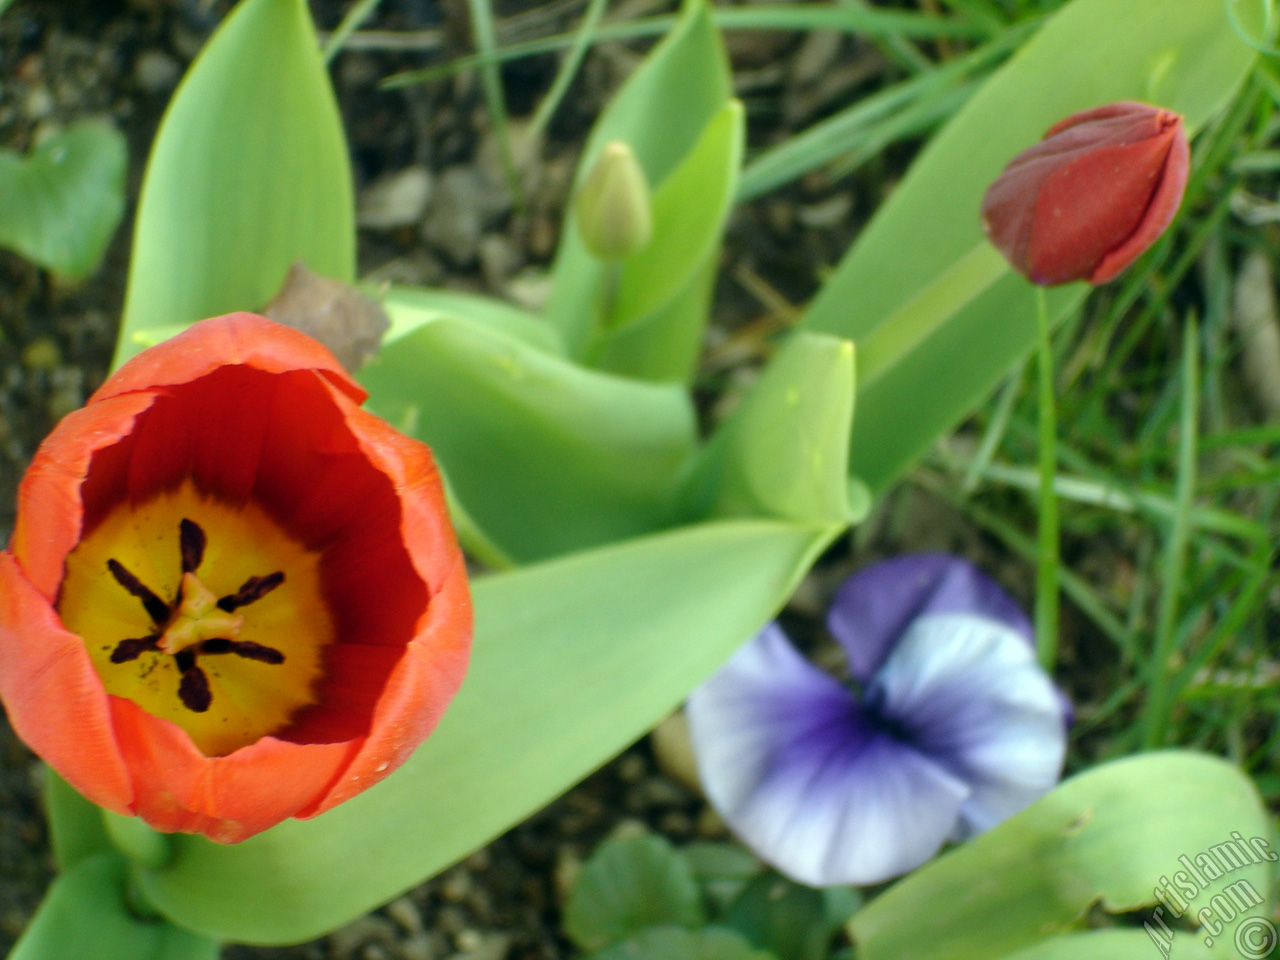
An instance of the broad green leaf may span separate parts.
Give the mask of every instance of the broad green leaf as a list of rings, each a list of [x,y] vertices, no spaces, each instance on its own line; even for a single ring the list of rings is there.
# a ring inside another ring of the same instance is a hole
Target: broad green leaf
[[[910,875],[855,915],[850,926],[861,960],[988,960],[1029,947],[1048,936],[1079,928],[1093,905],[1116,914],[1156,904],[1167,881],[1187,883],[1188,919],[1240,881],[1261,896],[1249,915],[1266,915],[1272,903],[1273,863],[1253,847],[1253,838],[1274,855],[1270,819],[1252,783],[1235,767],[1210,755],[1171,751],[1145,754],[1096,767],[1069,780],[1023,812]],[[1245,841],[1237,854],[1236,833]]]
[[[585,864],[568,898],[563,917],[564,932],[583,950],[596,950],[627,938],[648,926],[660,925],[694,927],[706,922],[701,897],[689,864],[664,838],[649,832],[609,838],[600,845]]]
[[[233,311],[260,309],[273,297],[294,260],[302,260],[311,271],[350,283],[354,276],[354,212],[349,159],[340,120],[305,0],[243,0],[217,31],[181,83],[162,122],[149,161],[140,200],[117,365],[139,350],[135,335],[146,328],[182,324]]]
[[[651,186],[657,191],[698,141],[710,120],[723,109],[730,96],[729,70],[723,44],[712,21],[707,0],[687,0],[676,26],[651,52],[602,113],[585,146],[578,168],[577,183],[581,182],[606,144],[617,139],[627,142],[635,152]],[[572,217],[566,217],[553,271],[553,286],[546,315],[562,330],[571,354],[579,357],[588,346],[601,315],[601,300],[607,268],[584,249]]]
[[[978,219],[982,195],[1009,159],[1041,138],[1048,127],[1071,112],[1125,98],[1157,103],[1184,114],[1190,131],[1202,127],[1237,90],[1256,56],[1230,26],[1222,0],[1072,0],[1008,64],[996,73],[932,142],[875,217],[813,303],[805,322],[811,328],[851,338],[860,346],[892,318],[924,332],[916,344],[892,365],[860,384],[858,438],[851,452],[852,470],[877,490],[892,482],[923,448],[977,404],[1017,358],[1029,352],[1034,340],[1035,302],[1031,285],[1006,271],[992,271],[985,290],[960,289],[954,302],[916,304],[933,312],[904,318],[900,311],[986,242]],[[1050,303],[1056,316],[1064,315],[1088,290],[1081,284],[1055,290]]]
[[[696,428],[691,403],[682,387],[627,380],[581,367],[497,330],[462,318],[439,315],[429,320],[393,312],[393,325],[378,356],[359,372],[359,379],[370,392],[369,409],[430,445],[450,482],[453,495],[479,531],[508,556],[522,562],[642,534],[671,523],[677,476],[695,446]]]
[[[216,960],[220,951],[220,943],[176,927],[162,919],[139,919],[129,903],[124,861],[114,854],[102,853],[82,860],[55,880],[38,910],[7,960],[119,960]]]
[[[730,930],[712,927],[691,930],[679,927],[657,926],[645,929],[629,939],[591,955],[590,960],[777,960],[769,952],[756,949],[738,934]]]
[[[49,824],[54,859],[59,870],[65,872],[84,859],[113,849],[104,827],[102,810],[83,797],[54,771],[45,767],[43,797],[45,813]]]
[[[744,135],[742,105],[732,99],[714,116],[688,154],[653,196],[653,237],[643,249],[621,262],[616,291],[604,312],[601,340],[590,347],[588,357],[595,362],[615,334],[626,334],[631,353],[614,349],[611,359],[621,368],[615,371],[650,379],[687,380],[695,370],[706,322],[710,286],[705,281],[709,264],[714,270],[721,237],[736,188]],[[692,287],[703,296],[683,297],[682,293]]]
[[[685,503],[690,516],[770,516],[802,522],[841,524],[851,521],[846,465],[854,400],[854,347],[849,341],[801,331],[787,340],[742,403],[721,426],[701,454],[685,489]]]
[[[124,211],[126,148],[123,136],[107,122],[87,121],[72,125],[40,144],[26,156],[0,149],[0,247],[11,249],[54,273],[75,280],[84,278],[97,266],[117,228]]]
[[[1052,937],[1026,949],[999,958],[999,960],[1130,960],[1153,960],[1161,955],[1172,960],[1206,960],[1211,957],[1220,957],[1224,960],[1239,960],[1246,955],[1239,952],[1214,952],[1204,944],[1200,934],[1170,926],[1170,937],[1157,925],[1153,924],[1148,932],[1142,929],[1105,929]],[[1224,940],[1230,950],[1232,938],[1229,933]]]
[[[767,521],[734,521],[694,526],[475,580],[476,633],[469,676],[435,732],[393,776],[315,820],[287,822],[237,845],[224,847],[190,835],[176,838],[177,854],[169,867],[138,872],[145,895],[177,923],[227,939],[260,943],[291,943],[328,932],[470,853],[537,809],[652,727],[777,612],[806,569],[839,530]]]
[[[838,929],[848,916],[833,915],[828,909],[828,901],[824,891],[800,885],[771,871],[758,877],[747,886],[730,906],[723,921],[726,926],[738,932],[756,947],[767,950],[780,960],[825,960],[829,955],[832,941]]]

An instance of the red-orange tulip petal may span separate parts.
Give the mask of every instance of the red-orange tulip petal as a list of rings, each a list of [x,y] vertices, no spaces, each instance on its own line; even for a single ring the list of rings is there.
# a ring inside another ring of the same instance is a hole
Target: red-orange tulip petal
[[[1115,277],[1156,240],[1172,220],[1180,205],[1189,172],[1189,149],[1181,116],[1169,111],[1136,102],[1120,102],[1077,113],[1052,126],[1043,140],[1014,158],[984,196],[982,218],[990,240],[1020,273],[1039,285],[1053,285],[1082,279],[1098,285]]]
[[[461,682],[470,646],[471,612],[463,560],[448,522],[441,483],[428,449],[358,408],[365,395],[324,348],[304,335],[250,314],[211,319],[130,361],[42,444],[22,484],[11,552],[0,552],[0,695],[20,736],[88,799],[119,813],[136,814],[160,830],[201,833],[220,842],[236,842],[290,817],[313,817],[380,780],[401,764],[434,727]]]

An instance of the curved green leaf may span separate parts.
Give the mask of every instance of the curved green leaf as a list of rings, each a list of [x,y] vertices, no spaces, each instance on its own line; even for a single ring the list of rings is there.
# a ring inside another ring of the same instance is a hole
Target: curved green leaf
[[[727,57],[705,0],[688,0],[675,27],[650,53],[641,67],[635,71],[601,115],[585,147],[578,167],[577,182],[581,182],[607,143],[623,139],[633,148],[650,184],[657,191],[701,137],[709,121],[722,110],[731,95]],[[572,355],[579,356],[588,345],[599,319],[606,265],[590,255],[583,246],[572,217],[566,217],[553,271],[553,286],[546,315],[562,330]]]
[[[117,365],[140,349],[134,335],[147,328],[187,323],[236,310],[258,310],[273,297],[294,260],[301,260],[314,272],[350,283],[354,276],[354,210],[349,159],[338,113],[305,0],[243,0],[217,31],[181,83],[161,125],[149,162],[140,200]]]
[[[431,446],[450,483],[452,492],[478,529],[509,557],[522,562],[646,533],[671,523],[677,477],[697,441],[692,405],[682,387],[632,381],[585,369],[497,330],[456,316],[399,313],[392,307],[393,326],[378,356],[359,372],[359,379],[370,392],[369,408]]]
[[[129,905],[124,861],[116,855],[103,853],[82,860],[55,880],[36,914],[9,956],[8,960],[82,960],[89,955],[96,960],[216,960],[220,951],[220,943],[176,927],[162,919],[146,920],[135,916]]]
[[[700,455],[685,487],[684,502],[688,517],[727,516],[770,516],[797,522],[843,524],[861,518],[852,514],[846,468],[854,403],[854,349],[852,343],[829,336],[802,332],[793,335],[781,348],[742,403],[720,427]]]
[[[891,321],[914,328],[916,343],[889,367],[860,383],[858,437],[851,453],[852,470],[877,490],[890,483],[935,436],[959,420],[1035,342],[1035,304],[1031,285],[1005,271],[991,271],[984,293],[962,283],[949,307],[927,297],[916,306],[933,311],[929,316],[903,316],[901,310],[986,242],[978,219],[982,195],[1010,158],[1039,139],[1051,124],[1078,109],[1130,98],[1157,103],[1184,114],[1191,131],[1200,128],[1236,91],[1256,56],[1229,25],[1222,0],[1125,0],[1072,0],[1007,65],[995,74],[933,141],[870,224],[814,302],[805,321],[810,328],[852,338],[862,347],[869,336],[894,336],[880,328]],[[1055,291],[1052,305],[1059,316],[1087,292],[1081,284]]]
[[[86,121],[72,125],[48,139],[24,157],[7,150],[0,150],[0,246],[13,250],[54,273],[72,279],[83,279],[98,264],[117,228],[124,211],[126,148],[124,138],[114,127],[100,121]]]
[[[473,323],[513,337],[550,354],[563,355],[564,348],[558,332],[542,318],[515,306],[488,296],[460,291],[396,285],[383,291],[367,290],[370,295],[382,303],[394,323],[383,340],[390,340],[423,323],[442,317],[461,317]]]
[[[1155,904],[1167,878],[1190,883],[1188,920],[1230,884],[1243,880],[1263,901],[1246,913],[1265,916],[1273,901],[1274,864],[1260,853],[1215,876],[1200,858],[1222,865],[1231,854],[1220,845],[1238,846],[1234,833],[1244,838],[1243,854],[1254,850],[1253,837],[1274,855],[1270,819],[1252,782],[1237,768],[1210,755],[1171,751],[1146,754],[1099,766],[1074,777],[1018,815],[910,875],[855,915],[850,925],[862,960],[988,960],[1030,947],[1046,937],[1078,928],[1094,903],[1116,914]],[[1205,875],[1190,876],[1198,863]]]
[[[102,809],[87,800],[50,768],[44,768],[43,803],[50,830],[50,837],[55,861],[59,871],[66,871],[88,857],[113,850],[104,825]]]
[[[733,521],[690,527],[480,579],[474,585],[476,630],[471,669],[461,691],[431,738],[393,776],[315,820],[287,822],[235,846],[221,846],[194,836],[178,836],[172,865],[137,874],[145,895],[177,923],[236,941],[287,944],[330,931],[461,858],[525,817],[648,730],[777,612],[809,565],[840,530],[766,521]]]

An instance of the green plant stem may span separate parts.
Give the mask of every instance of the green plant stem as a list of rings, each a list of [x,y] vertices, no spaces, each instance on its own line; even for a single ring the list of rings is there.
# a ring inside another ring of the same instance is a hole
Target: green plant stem
[[[1157,617],[1155,647],[1151,661],[1150,693],[1140,723],[1142,747],[1154,750],[1163,743],[1168,728],[1174,695],[1172,683],[1176,675],[1171,662],[1177,636],[1179,602],[1185,570],[1191,508],[1195,490],[1199,395],[1199,350],[1198,325],[1194,316],[1188,316],[1184,331],[1182,377],[1182,397],[1174,513],[1165,547],[1163,562],[1163,581]]]
[[[1043,287],[1036,287],[1038,337],[1039,439],[1038,537],[1035,620],[1038,655],[1042,666],[1051,672],[1056,662],[1058,641],[1059,599],[1058,571],[1060,534],[1055,482],[1057,466],[1056,434],[1057,436],[1053,353],[1046,296]]]

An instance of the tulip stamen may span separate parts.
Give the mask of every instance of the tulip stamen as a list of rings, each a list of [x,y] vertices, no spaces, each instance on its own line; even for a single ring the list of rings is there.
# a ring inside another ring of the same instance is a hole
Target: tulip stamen
[[[191,647],[176,653],[175,660],[181,676],[178,693],[179,700],[190,710],[197,713],[202,713],[208,710],[212,702],[212,695],[207,676],[196,662],[196,653]]]
[[[242,606],[255,602],[282,584],[285,579],[284,571],[278,571],[262,577],[254,576],[245,581],[236,593],[225,596],[218,600],[217,605],[221,610],[230,613]]]
[[[180,537],[181,569],[183,573],[195,572],[202,562],[207,539],[206,535],[201,527],[190,519],[183,518],[179,524]]]
[[[121,640],[110,655],[110,662],[117,664],[131,661],[137,659],[142,653],[157,649],[157,643],[160,638],[158,632],[140,638]]]
[[[108,569],[116,581],[128,592],[141,601],[147,613],[158,627],[163,625],[170,617],[170,605],[148,588],[118,561],[113,558],[107,561]]]

